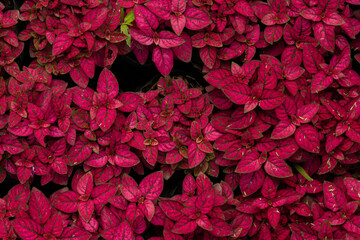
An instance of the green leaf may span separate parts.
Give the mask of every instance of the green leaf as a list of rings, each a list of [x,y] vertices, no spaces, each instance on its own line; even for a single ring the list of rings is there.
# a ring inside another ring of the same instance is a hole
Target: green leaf
[[[124,24],[128,25],[132,25],[131,24],[135,19],[134,11],[130,11],[126,16],[124,19]]]

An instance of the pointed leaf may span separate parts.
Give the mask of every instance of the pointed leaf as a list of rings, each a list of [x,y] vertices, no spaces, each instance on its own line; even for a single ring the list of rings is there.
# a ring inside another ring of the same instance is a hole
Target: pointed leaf
[[[298,128],[297,129],[295,133],[295,139],[298,145],[305,150],[314,153],[319,153],[320,151],[320,142],[319,135],[317,131],[312,125],[306,124],[304,125],[303,125]]]

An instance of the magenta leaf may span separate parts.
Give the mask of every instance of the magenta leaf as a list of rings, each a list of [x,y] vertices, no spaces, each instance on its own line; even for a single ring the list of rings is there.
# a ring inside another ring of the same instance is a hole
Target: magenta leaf
[[[197,228],[197,224],[195,220],[192,220],[185,216],[184,216],[176,222],[171,231],[174,233],[179,234],[187,234],[192,232]]]
[[[157,29],[159,25],[159,23],[157,17],[150,11],[145,7],[137,4],[134,8],[135,19],[137,26],[141,29]]]
[[[344,181],[345,187],[346,185],[347,195],[348,195],[353,199],[356,201],[359,201],[360,199],[360,194],[359,196],[360,190],[360,181],[354,178],[345,178]]]
[[[321,71],[314,75],[311,84],[311,92],[313,93],[317,93],[327,88],[332,84],[333,80],[333,79],[331,76],[327,76],[327,74],[325,72]]]
[[[234,84],[229,84],[223,87],[222,89],[225,95],[233,102],[237,104],[242,105],[246,103],[250,97],[251,91],[249,87],[249,86],[239,83],[232,83]]]
[[[274,25],[272,26],[266,26],[264,33],[265,40],[270,44],[272,45],[273,44],[281,39],[283,32],[283,27],[280,25]]]
[[[265,163],[264,168],[266,172],[267,173],[271,176],[279,178],[283,178],[290,177],[293,175],[291,168],[288,166],[284,160],[274,156],[270,156]]]
[[[99,28],[105,21],[107,17],[109,11],[107,8],[103,7],[104,8],[96,8],[91,10],[87,12],[83,19],[83,22],[86,22],[91,24],[89,31],[93,31]]]
[[[98,81],[97,90],[97,92],[106,94],[111,98],[112,98],[116,97],[119,91],[119,87],[118,82],[115,76],[109,69],[105,68],[104,68],[100,74]]]
[[[168,31],[161,31],[159,34],[159,41],[158,45],[162,48],[168,48],[177,47],[181,45],[185,42],[185,40],[173,33]]]
[[[256,192],[262,187],[265,177],[264,171],[261,169],[258,170],[258,171],[251,173],[245,174],[241,174],[239,184],[239,186],[243,196],[246,197]]]
[[[155,47],[153,51],[152,59],[159,71],[162,75],[166,76],[170,73],[173,66],[173,53],[171,49],[164,49],[159,47]]]
[[[185,27],[191,30],[199,30],[206,27],[211,24],[212,21],[210,19],[206,13],[205,13],[201,10],[195,7],[187,7],[183,15],[186,17],[186,22]]]
[[[339,188],[334,184],[330,182],[326,181],[325,181],[323,185],[324,199],[325,206],[334,212],[335,212],[341,209],[346,205],[347,201],[345,194],[342,192],[340,188]]]
[[[297,129],[295,133],[295,139],[298,145],[305,150],[314,153],[319,153],[320,151],[320,140],[319,135],[317,131],[312,125],[308,124],[304,124],[298,128]]]
[[[285,121],[280,121],[275,127],[271,135],[271,138],[274,139],[283,139],[291,136],[296,130],[296,126],[289,120],[283,120]]]
[[[75,192],[71,191],[67,191],[67,192],[62,193],[56,197],[54,201],[53,202],[54,207],[55,207],[61,211],[65,212],[66,213],[72,213],[77,211],[78,209],[79,194]]]
[[[143,196],[147,199],[152,200],[157,199],[160,195],[163,189],[163,173],[161,172],[156,172],[149,175],[143,179],[139,185],[139,189],[142,195]]]
[[[71,147],[69,157],[69,164],[71,165],[75,165],[79,164],[83,162],[88,158],[89,158],[92,152],[92,150],[89,146],[89,145],[84,143],[81,141],[77,141],[74,146]]]
[[[43,234],[43,230],[40,224],[32,220],[32,219],[19,218],[12,221],[12,224],[17,234],[23,239],[36,239],[41,238],[42,234]]]
[[[344,227],[347,231],[355,233],[360,234],[360,217],[358,216],[353,216],[352,218],[345,222]]]
[[[320,44],[324,49],[328,51],[333,52],[335,47],[335,35],[334,26],[330,26],[323,23],[324,22],[318,22],[320,23],[316,23],[313,27],[314,31],[314,35],[316,39],[320,42]]]
[[[54,56],[59,55],[68,49],[72,44],[74,40],[75,39],[71,37],[66,33],[61,33],[55,38],[52,50],[52,55]]]
[[[32,188],[29,201],[29,213],[32,219],[36,221],[37,223],[41,224],[45,224],[51,215],[51,209],[50,204],[48,200],[44,194],[36,188]]]

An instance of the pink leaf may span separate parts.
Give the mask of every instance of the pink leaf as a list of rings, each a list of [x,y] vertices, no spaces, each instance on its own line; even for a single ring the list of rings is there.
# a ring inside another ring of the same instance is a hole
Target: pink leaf
[[[359,201],[360,199],[360,181],[354,178],[345,178],[344,181],[344,183],[346,187],[347,191],[347,195],[349,196],[356,201]]]
[[[109,109],[103,106],[97,110],[96,117],[96,121],[99,126],[103,132],[105,132],[114,124],[116,117],[116,109]]]
[[[77,141],[74,146],[73,145],[70,149],[69,160],[69,164],[71,165],[75,165],[79,164],[83,162],[88,158],[89,158],[92,152],[92,149],[86,144],[80,141]]]
[[[136,154],[133,153],[133,152],[126,150],[119,150],[119,152],[116,157],[115,160],[116,165],[120,166],[121,167],[131,167],[137,165],[140,161]]]
[[[353,216],[352,218],[347,221],[346,222],[343,227],[348,231],[351,232],[355,233],[360,234],[360,216]]]
[[[173,51],[177,58],[184,62],[190,62],[192,57],[192,48],[191,37],[186,33],[181,33],[180,37],[183,39],[184,39],[185,42],[179,46],[175,47],[172,48]]]
[[[177,47],[181,45],[185,42],[185,40],[173,33],[168,31],[161,31],[159,34],[159,46],[162,48],[168,48]]]
[[[169,20],[171,15],[171,11],[170,2],[169,0],[163,0],[159,1],[157,0],[153,0],[146,3],[145,2],[145,6],[152,12],[159,17],[165,20]]]
[[[264,166],[265,171],[271,176],[279,178],[283,178],[290,177],[293,175],[291,168],[285,163],[285,161],[279,158],[274,156],[270,156],[267,160]]]
[[[79,194],[75,192],[71,191],[67,191],[67,192],[62,193],[56,197],[56,198],[53,202],[54,207],[66,213],[72,213],[77,211],[78,209],[78,202]]]
[[[139,189],[142,195],[146,198],[150,200],[152,200],[157,199],[160,195],[163,189],[163,173],[161,172],[156,172],[149,175],[142,180],[139,186]]]
[[[272,45],[275,42],[279,41],[281,38],[283,34],[283,27],[280,25],[274,25],[272,26],[266,26],[265,29],[264,33],[264,37],[267,42]]]
[[[320,141],[319,136],[317,131],[312,125],[306,124],[301,126],[296,130],[295,135],[295,139],[299,146],[305,150],[314,153],[319,153],[320,151]]]
[[[76,237],[76,239],[79,240],[87,240],[91,238],[91,233],[87,232],[85,229],[76,227],[66,227],[61,235],[60,239],[61,238],[66,239],[73,239],[75,235]]]
[[[195,220],[192,220],[185,216],[184,216],[176,222],[171,231],[174,233],[179,234],[187,234],[192,232],[196,229],[197,225]]]
[[[249,173],[254,172],[260,169],[262,164],[262,163],[259,162],[260,155],[259,152],[255,151],[248,153],[240,160],[235,170],[235,172],[240,173]]]
[[[311,121],[314,116],[315,116],[319,109],[319,104],[308,104],[303,106],[298,109],[297,110],[296,115],[299,119],[299,122],[302,123],[307,123]]]
[[[102,93],[108,94],[110,98],[112,98],[116,97],[119,91],[119,87],[118,82],[115,76],[109,69],[105,68],[104,68],[100,74],[97,85],[97,92]]]
[[[282,104],[285,100],[286,96],[282,93],[278,91],[274,90],[264,90],[262,94],[261,99],[259,103],[260,108],[261,108],[264,110],[270,110],[275,108]]]
[[[237,104],[242,105],[246,103],[250,97],[251,91],[249,87],[247,85],[239,83],[232,83],[234,84],[229,84],[223,87],[223,89],[222,89],[225,95],[233,102]]]
[[[19,218],[12,221],[12,224],[17,234],[23,239],[30,239],[28,240],[36,239],[40,239],[42,234],[43,234],[43,230],[40,224],[32,220],[32,219]]]
[[[66,33],[61,33],[55,38],[52,50],[52,55],[54,56],[59,55],[68,49],[72,44],[74,40],[75,39],[71,37]]]
[[[51,207],[49,202],[45,195],[42,192],[35,188],[33,188],[30,195],[29,206],[29,213],[32,219],[36,221],[37,223],[41,224],[45,224],[51,215]]]
[[[290,120],[283,120],[285,121],[280,121],[275,127],[271,135],[271,138],[274,139],[283,139],[291,136],[296,130],[296,126],[292,124]]]
[[[311,84],[311,92],[313,93],[317,93],[327,88],[333,83],[333,79],[331,76],[327,76],[325,72],[321,71],[314,75]]]
[[[330,26],[323,23],[324,22],[318,22],[320,23],[316,23],[313,27],[314,31],[314,35],[316,39],[320,42],[320,44],[324,49],[328,51],[333,52],[335,47],[335,35],[334,26]]]
[[[214,67],[216,60],[217,53],[217,49],[214,47],[209,46],[205,46],[199,50],[201,59],[205,65],[207,67],[211,69]]]
[[[95,62],[93,58],[88,58],[82,57],[80,60],[80,64],[82,69],[84,72],[89,78],[93,78],[95,73]]]
[[[230,225],[223,220],[218,218],[211,218],[210,221],[213,227],[213,231],[209,232],[211,233],[211,235],[218,237],[226,237],[232,235],[232,229]]]
[[[104,8],[97,8],[89,10],[85,15],[83,19],[83,22],[86,22],[91,24],[89,31],[94,31],[100,27],[105,21],[107,17],[109,11],[107,8],[103,7]]]
[[[91,199],[90,199],[86,201],[80,201],[78,205],[78,211],[80,216],[85,222],[89,222],[91,218],[94,211],[94,201]]]
[[[186,17],[183,15],[175,16],[177,15],[171,15],[170,20],[171,26],[174,31],[177,35],[180,35],[182,32],[186,24]]]
[[[80,178],[78,182],[76,187],[76,191],[81,195],[85,195],[89,196],[91,193],[93,189],[93,176],[91,172],[88,172]]]
[[[207,14],[206,14],[201,10],[197,8],[193,7],[189,7],[185,9],[184,15],[186,18],[186,23],[185,27],[191,30],[199,30],[208,26],[212,22]]]
[[[169,75],[173,66],[173,53],[171,49],[164,49],[159,47],[155,47],[153,51],[152,58],[153,61],[161,74],[165,76]]]
[[[156,16],[150,11],[145,7],[137,4],[134,8],[135,19],[137,26],[141,29],[157,29],[159,24],[159,23]]]
[[[334,184],[330,182],[326,181],[325,181],[323,185],[324,196],[324,200],[325,206],[334,212],[338,211],[344,207],[346,205],[347,201],[345,194]]]
[[[89,80],[88,76],[86,74],[80,66],[76,66],[78,67],[73,67],[70,71],[70,75],[72,80],[79,86],[83,88],[86,88],[88,84]]]
[[[169,218],[174,221],[178,221],[179,219],[183,217],[183,213],[181,211],[183,207],[183,205],[177,201],[167,200],[162,200],[164,201],[160,201],[159,204],[160,207],[166,215]]]
[[[258,170],[258,171],[246,174],[241,174],[240,177],[239,186],[243,196],[246,197],[256,192],[262,187],[265,177],[264,171],[262,169]]]

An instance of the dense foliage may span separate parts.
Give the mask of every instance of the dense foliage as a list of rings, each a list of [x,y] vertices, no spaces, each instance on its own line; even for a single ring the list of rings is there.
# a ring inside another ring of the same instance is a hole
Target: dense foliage
[[[0,183],[12,178],[17,183],[0,198],[0,239],[7,239],[166,239],[360,239],[360,160],[360,77],[356,67],[360,60],[360,21],[359,0],[270,0],[264,1],[226,0],[25,0],[18,10],[8,9],[0,3]],[[123,92],[118,82],[132,81],[112,72],[111,68],[116,69],[116,57],[127,54],[137,59],[140,64],[152,62],[163,76],[139,92]],[[203,85],[187,76],[173,76],[173,64],[180,61],[199,66],[207,84]],[[54,192],[38,190],[51,184],[64,187]]]

